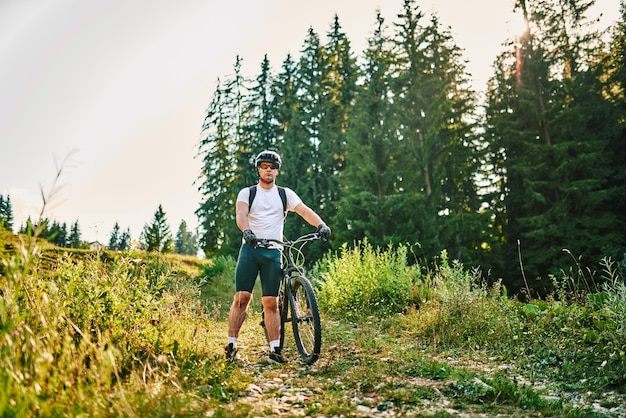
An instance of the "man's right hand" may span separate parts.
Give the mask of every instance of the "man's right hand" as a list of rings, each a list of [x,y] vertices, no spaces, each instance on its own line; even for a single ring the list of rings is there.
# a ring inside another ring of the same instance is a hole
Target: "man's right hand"
[[[255,242],[257,238],[253,231],[249,229],[247,229],[243,231],[243,238],[246,243],[250,245],[253,245]]]

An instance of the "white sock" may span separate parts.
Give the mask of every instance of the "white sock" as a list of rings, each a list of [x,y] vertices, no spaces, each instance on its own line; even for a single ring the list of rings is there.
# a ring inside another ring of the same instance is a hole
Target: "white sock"
[[[274,340],[269,342],[270,347],[270,351],[274,352],[276,347],[277,349],[280,345],[280,340]]]
[[[237,346],[237,337],[228,337],[228,342],[229,344],[233,344],[233,348],[236,348]]]

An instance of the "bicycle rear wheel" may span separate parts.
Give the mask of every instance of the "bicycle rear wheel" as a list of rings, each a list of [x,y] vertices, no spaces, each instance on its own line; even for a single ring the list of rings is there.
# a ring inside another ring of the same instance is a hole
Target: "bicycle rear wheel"
[[[317,300],[312,286],[308,279],[302,276],[296,276],[291,278],[291,288],[289,294],[289,299],[291,307],[291,319],[295,342],[300,355],[307,364],[313,364],[319,357],[321,349],[322,338],[321,323]]]

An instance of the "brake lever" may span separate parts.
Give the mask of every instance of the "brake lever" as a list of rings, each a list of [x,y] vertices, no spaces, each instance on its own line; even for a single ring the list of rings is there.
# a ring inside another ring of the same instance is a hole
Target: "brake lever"
[[[270,244],[270,242],[266,239],[262,238],[260,239],[256,239],[255,242],[254,246],[257,248],[269,248]]]

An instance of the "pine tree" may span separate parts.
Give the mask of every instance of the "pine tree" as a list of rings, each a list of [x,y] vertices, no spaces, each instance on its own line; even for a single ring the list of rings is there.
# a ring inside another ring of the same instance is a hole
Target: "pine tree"
[[[167,217],[161,205],[159,205],[151,224],[145,224],[142,235],[142,243],[145,250],[149,252],[157,252],[166,253],[172,250],[173,241],[169,225],[168,226]]]
[[[13,232],[13,212],[11,200],[9,195],[7,195],[6,199],[0,194],[0,226],[3,226],[7,230]]]
[[[127,228],[121,235],[117,244],[117,249],[122,251],[130,249],[131,237],[130,228]]]
[[[395,109],[399,118],[398,138],[400,147],[397,157],[398,188],[401,192],[400,200],[392,208],[389,218],[396,221],[393,229],[398,232],[394,240],[414,243],[418,241],[427,258],[435,257],[443,248],[448,248],[454,257],[467,261],[472,259],[472,255],[479,247],[474,234],[481,231],[480,217],[476,215],[481,203],[473,181],[478,171],[478,151],[473,131],[475,107],[460,49],[455,45],[449,30],[443,30],[436,16],[432,16],[428,24],[422,23],[424,16],[413,0],[405,0],[394,38],[396,57],[392,87]],[[463,224],[472,226],[471,233],[463,234]]]
[[[376,31],[368,41],[369,45],[365,53],[365,61],[362,67],[363,81],[355,99],[355,103],[349,115],[346,137],[346,167],[340,177],[341,183],[344,193],[337,205],[341,208],[332,220],[337,242],[352,242],[367,238],[370,243],[380,246],[388,244],[393,232],[389,230],[390,221],[385,214],[386,210],[385,205],[398,191],[395,186],[398,182],[396,162],[398,158],[398,147],[395,134],[398,128],[396,113],[392,111],[391,88],[391,67],[394,60],[389,38],[384,34],[384,19],[378,11]]]
[[[233,186],[236,174],[233,156],[237,145],[235,141],[236,135],[236,126],[234,122],[237,118],[233,100],[233,92],[229,82],[224,85],[218,80],[217,87],[210,104],[203,125],[198,155],[202,157],[203,166],[199,177],[201,181],[199,188],[203,198],[200,207],[196,210],[202,232],[200,239],[201,246],[207,256],[221,253],[226,254],[233,254],[231,239],[237,231],[234,213],[236,195]]]
[[[74,248],[81,248],[83,245],[81,237],[81,233],[78,221],[77,219],[72,225],[70,229],[69,240],[68,238],[69,243],[69,247]]]
[[[598,33],[585,31],[586,14],[591,1],[519,1],[517,5],[529,23],[527,32],[512,45],[512,49],[500,57],[488,96],[487,122],[494,174],[501,180],[498,193],[505,207],[496,210],[503,233],[505,246],[504,259],[509,260],[509,270],[520,257],[526,277],[544,277],[572,261],[564,249],[583,258],[589,266],[598,262],[603,241],[615,241],[615,217],[605,209],[611,205],[605,185],[611,174],[605,162],[608,132],[603,128],[608,108],[601,92],[600,79],[591,69],[598,54]],[[530,281],[530,286],[544,293],[551,292],[551,283]],[[521,285],[521,277],[510,284],[519,289]]]
[[[187,224],[183,219],[180,224],[176,235],[175,246],[175,252],[179,254],[192,255],[197,255],[197,239],[194,233],[187,229]]]

